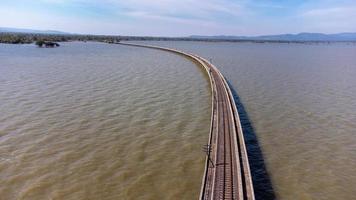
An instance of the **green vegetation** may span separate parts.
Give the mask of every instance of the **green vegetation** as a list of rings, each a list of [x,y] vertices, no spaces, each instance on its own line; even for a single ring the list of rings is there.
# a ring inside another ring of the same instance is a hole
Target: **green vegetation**
[[[110,43],[121,42],[119,41],[137,40],[141,41],[148,40],[186,40],[195,41],[198,39],[188,38],[182,38],[160,37],[151,37],[129,36],[119,36],[97,35],[90,35],[68,34],[46,34],[24,33],[0,33],[0,43],[20,44],[24,44],[33,43],[37,41],[55,42],[78,41],[93,41]]]
[[[38,47],[42,47],[44,43],[45,42],[41,40],[37,40],[39,41],[35,41],[37,42],[35,43]]]
[[[118,42],[123,39],[128,41],[128,37],[124,38],[120,36],[103,36],[89,35],[67,34],[45,34],[23,33],[0,33],[0,43],[19,44],[28,44],[36,42],[36,45],[41,46],[42,46],[47,42],[56,42],[79,41],[94,41],[112,43]],[[129,37],[132,38],[137,38],[135,37]]]
[[[31,43],[32,41],[25,37],[21,35],[15,34],[0,34],[0,42],[2,43],[19,44]]]
[[[38,34],[18,33],[0,33],[0,43],[19,44],[27,44],[32,43],[36,41],[44,41],[59,42],[63,42],[68,41],[68,37],[67,37],[64,35],[54,35]]]

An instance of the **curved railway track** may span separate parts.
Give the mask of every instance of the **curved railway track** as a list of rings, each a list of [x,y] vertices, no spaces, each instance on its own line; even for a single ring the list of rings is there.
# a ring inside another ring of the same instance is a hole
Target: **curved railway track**
[[[212,96],[212,103],[211,126],[208,144],[206,161],[201,190],[199,199],[204,200],[222,200],[226,199],[245,200],[255,200],[254,193],[247,154],[239,117],[232,93],[226,80],[217,68],[205,59],[199,56],[173,49],[155,46],[127,43],[115,43],[118,44],[156,49],[172,52],[186,57],[197,63],[205,69],[210,79]]]

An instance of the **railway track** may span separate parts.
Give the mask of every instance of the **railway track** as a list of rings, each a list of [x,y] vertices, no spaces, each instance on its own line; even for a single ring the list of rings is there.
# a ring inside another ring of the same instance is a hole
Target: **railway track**
[[[213,79],[213,86],[215,89],[215,95],[213,95],[213,101],[218,103],[212,105],[216,114],[211,116],[216,117],[212,126],[217,128],[212,130],[211,134],[213,139],[210,145],[216,149],[215,158],[211,158],[216,164],[216,166],[206,168],[206,174],[214,178],[203,180],[200,199],[208,200],[215,199],[239,199],[253,200],[254,196],[252,182],[243,135],[235,103],[230,89],[226,81],[218,69],[205,59],[198,56],[195,56],[199,59],[208,67],[211,74],[211,79]]]
[[[219,70],[212,64],[205,59],[199,56],[168,48],[148,45],[125,43],[116,43],[118,44],[157,49],[172,52],[187,57],[200,65],[206,70],[210,80],[212,96],[211,126],[207,150],[207,154],[205,167],[201,190],[199,199],[204,200],[223,200],[227,199],[236,200],[255,200],[246,148],[242,131],[239,117],[232,93],[227,82]]]

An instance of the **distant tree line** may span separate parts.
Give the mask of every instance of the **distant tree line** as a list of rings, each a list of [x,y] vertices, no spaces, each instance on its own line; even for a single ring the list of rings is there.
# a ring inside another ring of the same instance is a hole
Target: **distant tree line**
[[[69,34],[55,34],[21,33],[11,33],[5,32],[0,34],[0,43],[22,44],[26,44],[33,43],[37,41],[59,42],[76,41],[94,41],[112,43],[123,41],[133,40],[140,41],[150,40],[161,41],[159,40],[166,41],[214,41],[210,39],[200,39],[185,37],[159,37],[137,36],[121,36],[99,35],[91,35]]]
[[[119,36],[97,35],[91,35],[69,34],[47,34],[25,33],[9,33],[0,33],[0,43],[21,44],[26,44],[33,43],[37,41],[57,42],[78,41],[94,41],[111,43],[120,42],[118,41],[138,40],[142,41],[147,40],[163,40],[167,41],[178,40],[197,40],[192,38],[184,38],[162,37],[154,37],[132,36]]]
[[[0,43],[19,44],[27,44],[32,43],[38,41],[45,41],[60,42],[64,42],[70,40],[68,39],[70,38],[65,35],[61,35],[41,34],[21,33],[0,33]]]
[[[181,37],[157,37],[135,36],[121,36],[99,35],[92,35],[70,34],[53,34],[31,33],[14,33],[4,32],[0,34],[0,43],[21,44],[28,44],[33,43],[38,41],[49,42],[56,42],[79,41],[95,41],[100,42],[113,43],[121,41],[127,41],[131,40],[140,41],[150,40],[159,41],[197,41],[220,42],[222,41],[227,42],[243,42],[266,43],[272,42],[275,43],[321,43],[321,41],[297,41],[269,40],[255,40],[233,39],[215,39],[203,38]]]

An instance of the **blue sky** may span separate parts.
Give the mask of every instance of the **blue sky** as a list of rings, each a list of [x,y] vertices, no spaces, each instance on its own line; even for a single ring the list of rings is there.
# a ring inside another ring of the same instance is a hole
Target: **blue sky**
[[[75,33],[131,35],[172,36],[205,35],[257,35],[286,33],[313,32],[333,33],[342,32],[356,32],[356,0],[1,0],[0,9],[0,27],[27,28],[45,30],[57,30]]]

